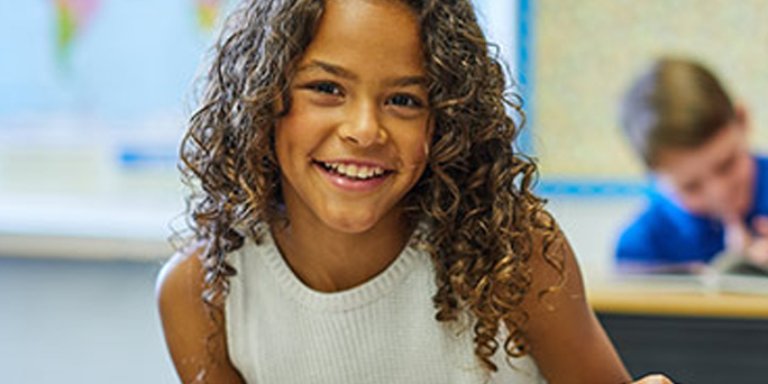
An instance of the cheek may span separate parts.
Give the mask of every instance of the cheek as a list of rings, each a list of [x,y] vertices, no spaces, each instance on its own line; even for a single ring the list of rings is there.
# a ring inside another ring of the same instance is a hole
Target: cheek
[[[430,137],[426,134],[422,134],[411,139],[407,146],[407,159],[403,159],[408,163],[408,165],[413,167],[416,173],[415,177],[417,178],[424,172],[429,154],[429,141]]]
[[[706,213],[708,210],[708,205],[703,193],[699,192],[692,193],[683,191],[677,188],[668,186],[668,190],[680,206],[692,213]]]
[[[277,158],[278,164],[283,169],[283,163],[285,159],[287,148],[287,140],[283,127],[278,123],[275,128],[274,137],[275,138],[274,147],[275,154]]]
[[[288,119],[277,123],[275,127],[274,138],[275,138],[274,147],[276,158],[281,171],[283,173],[290,170],[290,165],[293,160],[293,154],[300,145],[299,140],[300,138],[292,132],[295,127]]]
[[[702,213],[708,210],[708,205],[704,198],[697,196],[684,196],[681,200],[682,205],[688,210],[695,213]]]
[[[424,128],[429,123],[425,123],[419,127],[413,127],[411,132],[413,132],[410,136],[406,138],[409,156],[415,164],[425,164],[429,155],[430,149],[430,144],[433,137],[433,128]]]
[[[713,211],[713,207],[710,207],[706,200],[698,196],[678,196],[677,201],[678,205],[687,212],[691,214],[698,215],[710,215]]]
[[[742,160],[739,164],[737,175],[739,181],[743,184],[748,184],[751,177],[753,173],[752,164],[750,163],[751,159],[747,158],[747,159]]]

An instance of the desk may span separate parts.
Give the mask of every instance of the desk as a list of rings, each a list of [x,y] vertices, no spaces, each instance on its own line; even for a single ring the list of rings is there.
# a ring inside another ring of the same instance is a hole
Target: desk
[[[692,277],[657,277],[645,279],[612,280],[594,280],[589,282],[588,295],[589,301],[633,376],[638,377],[651,372],[664,372],[678,382],[706,384],[725,383],[768,383],[768,295],[751,295],[716,292]]]
[[[707,287],[693,277],[672,278],[666,279],[662,277],[657,279],[649,278],[644,281],[637,280],[625,283],[598,281],[590,285],[588,291],[589,302],[596,312],[630,315],[646,315],[737,318],[768,319],[768,279],[760,278],[765,286],[764,294],[743,294],[718,291]],[[761,287],[755,287],[758,292]]]

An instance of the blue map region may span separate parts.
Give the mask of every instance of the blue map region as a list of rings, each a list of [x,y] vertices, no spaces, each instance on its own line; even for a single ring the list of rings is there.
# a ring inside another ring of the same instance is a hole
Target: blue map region
[[[193,92],[192,83],[213,37],[199,27],[196,17],[195,1],[187,0],[165,0],[161,1],[139,0],[123,1],[103,0],[91,19],[78,31],[65,58],[57,54],[56,32],[56,9],[54,1],[0,1],[0,121],[11,119],[17,120],[26,116],[66,115],[87,115],[106,122],[140,120],[148,116],[183,113]]]

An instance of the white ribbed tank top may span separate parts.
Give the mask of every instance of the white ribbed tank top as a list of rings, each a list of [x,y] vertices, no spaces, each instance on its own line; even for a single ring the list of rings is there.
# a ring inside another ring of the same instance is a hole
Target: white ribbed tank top
[[[341,292],[325,293],[311,289],[298,279],[282,257],[267,230],[261,246],[248,239],[241,248],[227,256],[239,273],[231,279],[230,291],[225,304],[227,336],[230,359],[248,383],[266,384],[317,383],[339,384],[384,383],[543,383],[533,360],[528,357],[514,360],[512,368],[500,356],[504,351],[497,352],[495,362],[500,369],[492,375],[487,374],[475,357],[471,329],[460,332],[435,320],[435,311],[431,299],[436,290],[432,262],[426,253],[407,247],[396,260],[381,273],[362,285]]]

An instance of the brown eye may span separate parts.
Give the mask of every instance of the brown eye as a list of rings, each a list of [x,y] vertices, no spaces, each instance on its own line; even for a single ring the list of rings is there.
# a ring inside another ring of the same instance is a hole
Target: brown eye
[[[342,96],[343,94],[341,87],[334,83],[330,82],[319,82],[317,83],[313,83],[306,86],[305,88],[318,93],[335,96]]]
[[[392,97],[388,100],[388,104],[402,107],[413,108],[419,108],[423,106],[423,104],[420,100],[415,97],[409,95],[403,94],[399,94]]]

